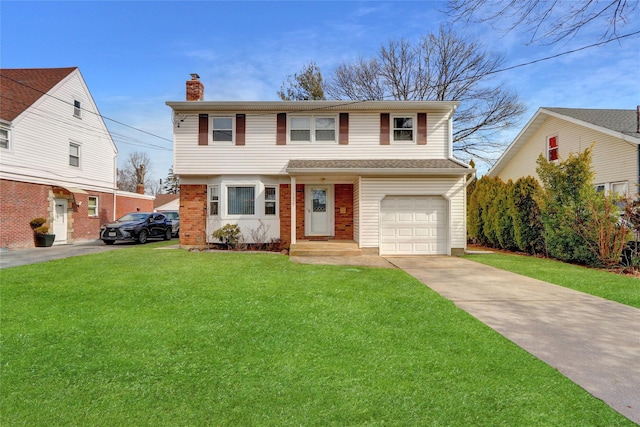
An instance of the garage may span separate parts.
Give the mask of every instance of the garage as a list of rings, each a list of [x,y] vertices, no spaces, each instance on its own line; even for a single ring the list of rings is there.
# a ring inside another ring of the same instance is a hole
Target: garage
[[[448,219],[447,212],[447,200],[439,196],[387,196],[381,202],[381,213],[380,254],[385,255],[425,255],[448,254],[447,241]]]

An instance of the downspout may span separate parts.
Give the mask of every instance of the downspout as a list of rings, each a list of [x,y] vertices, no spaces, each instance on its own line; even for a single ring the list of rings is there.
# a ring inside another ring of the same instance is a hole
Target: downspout
[[[640,194],[640,143],[637,147],[638,156],[637,167],[638,180],[637,185],[636,195],[636,199],[638,199]],[[636,133],[640,134],[640,105],[638,105],[637,108],[636,112],[637,124]]]

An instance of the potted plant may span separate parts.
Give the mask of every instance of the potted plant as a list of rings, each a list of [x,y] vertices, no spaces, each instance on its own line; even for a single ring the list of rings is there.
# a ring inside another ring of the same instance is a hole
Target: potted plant
[[[34,243],[36,247],[48,247],[52,246],[55,239],[55,234],[49,234],[49,228],[46,224],[46,219],[41,217],[37,217],[30,221],[30,225],[33,231],[34,235]]]

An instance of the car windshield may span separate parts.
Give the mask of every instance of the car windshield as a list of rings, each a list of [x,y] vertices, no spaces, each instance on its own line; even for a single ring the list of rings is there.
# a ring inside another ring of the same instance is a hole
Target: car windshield
[[[171,220],[177,220],[179,219],[179,215],[178,212],[162,212]]]
[[[150,215],[149,213],[128,213],[117,220],[117,222],[124,222],[139,221],[143,221],[147,219]]]

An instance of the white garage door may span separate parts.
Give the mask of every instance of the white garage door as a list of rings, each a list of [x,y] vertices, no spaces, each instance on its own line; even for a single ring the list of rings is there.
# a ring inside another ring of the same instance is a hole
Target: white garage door
[[[380,251],[382,255],[404,255],[447,254],[447,202],[444,198],[436,196],[395,196],[384,198],[381,205],[381,234]]]

